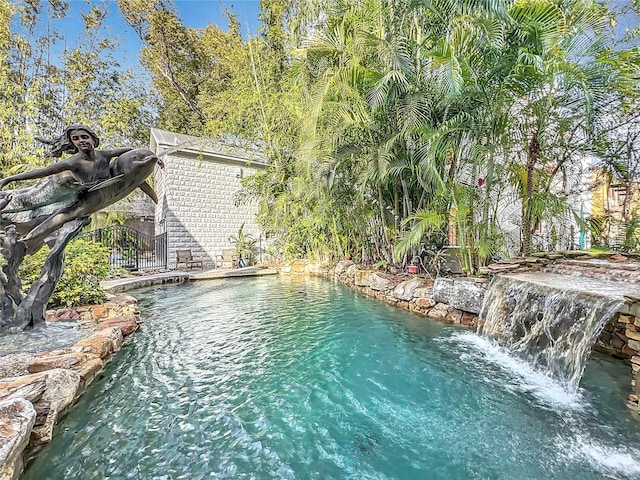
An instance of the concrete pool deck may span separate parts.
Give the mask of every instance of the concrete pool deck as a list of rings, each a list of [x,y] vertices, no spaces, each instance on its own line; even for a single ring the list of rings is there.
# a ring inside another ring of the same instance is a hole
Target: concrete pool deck
[[[179,271],[178,270],[153,274],[120,278],[101,282],[102,287],[110,293],[120,293],[139,288],[170,283],[182,283],[188,281],[218,279],[237,277],[248,277],[270,275],[275,275],[278,273],[276,269],[267,268],[251,267],[228,269],[222,269]]]

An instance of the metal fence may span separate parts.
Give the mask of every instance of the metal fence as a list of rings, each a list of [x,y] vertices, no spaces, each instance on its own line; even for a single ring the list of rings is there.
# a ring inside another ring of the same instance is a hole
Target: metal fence
[[[155,236],[147,235],[125,226],[111,226],[84,233],[79,237],[100,243],[111,249],[110,266],[117,268],[123,268],[131,271],[158,268],[167,268],[167,233]]]

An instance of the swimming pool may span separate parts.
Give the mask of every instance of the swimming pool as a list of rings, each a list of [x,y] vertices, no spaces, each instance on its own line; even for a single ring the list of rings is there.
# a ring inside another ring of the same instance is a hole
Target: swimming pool
[[[438,323],[367,298],[344,287],[314,278],[244,278],[166,286],[137,291],[144,325],[91,386],[70,414],[58,424],[54,439],[29,466],[22,479],[207,479],[211,478],[300,479],[565,479],[638,478],[640,474],[640,425],[624,405],[628,384],[628,367],[598,356],[591,360],[577,395],[568,393],[563,387],[473,332]]]

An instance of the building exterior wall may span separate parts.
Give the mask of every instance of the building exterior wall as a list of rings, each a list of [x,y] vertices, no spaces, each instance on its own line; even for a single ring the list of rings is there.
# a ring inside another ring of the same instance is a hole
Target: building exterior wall
[[[243,224],[244,232],[251,235],[256,239],[261,239],[261,231],[255,220],[257,204],[235,205],[235,194],[241,187],[241,179],[266,167],[264,164],[226,155],[222,156],[208,153],[204,150],[196,154],[190,151],[177,150],[163,157],[164,169],[157,167],[154,173],[155,187],[159,199],[155,214],[156,234],[167,233],[167,261],[169,268],[175,268],[176,260],[176,250],[190,249],[195,257],[203,256],[205,268],[214,268],[216,256],[221,254],[222,249],[233,247],[228,237],[236,234]],[[158,145],[155,152],[162,154],[162,145]]]
[[[552,218],[543,219],[535,227],[532,240],[533,251],[561,251],[579,249],[588,249],[592,246],[589,232],[579,224],[576,218],[588,219],[591,214],[592,194],[592,180],[589,166],[592,161],[590,157],[585,157],[570,171],[564,176],[556,174],[556,179],[551,186],[551,191],[557,194],[567,193],[566,203],[567,207],[566,211]],[[495,212],[498,225],[503,233],[503,244],[500,252],[501,256],[510,257],[518,255],[521,249],[522,201],[520,194],[513,185],[505,184],[493,192],[494,197],[490,200],[497,204]]]
[[[601,228],[599,242],[610,247],[631,247],[638,243],[637,234],[627,238],[628,230],[634,226],[632,220],[636,219],[640,211],[640,189],[637,182],[626,183],[617,181],[611,182],[610,176],[602,168],[594,167],[591,172],[594,189],[592,206],[594,218],[599,221]]]

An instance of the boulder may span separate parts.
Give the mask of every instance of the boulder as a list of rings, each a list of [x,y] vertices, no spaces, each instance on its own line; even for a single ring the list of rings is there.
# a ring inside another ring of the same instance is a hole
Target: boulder
[[[638,341],[640,341],[640,332],[637,331],[635,326],[628,326],[626,330],[625,331],[625,336],[631,339]]]
[[[308,261],[304,260],[294,260],[292,263],[292,272],[294,273],[301,274],[305,273]]]
[[[485,285],[473,281],[473,280],[462,278],[459,279],[440,277],[435,280],[433,288],[433,299],[437,302],[444,303],[463,311],[478,314],[479,315],[486,290]]]
[[[520,267],[520,263],[511,263],[499,264],[495,263],[497,264],[490,264],[485,268],[489,270],[485,270],[487,273],[492,272],[500,272],[505,271],[514,270]]]
[[[434,307],[429,310],[427,314],[428,317],[441,321],[445,321],[450,313],[454,308],[447,305],[443,303],[437,303]]]
[[[108,338],[111,342],[113,347],[112,351],[118,351],[121,347],[124,340],[121,328],[113,326],[115,327],[107,327],[99,330],[91,336],[96,337]]]
[[[45,391],[46,386],[46,382],[44,378],[34,379],[33,382],[21,384],[17,384],[12,387],[4,388],[0,389],[0,400],[7,400],[19,398],[25,399],[32,403],[39,399]]]
[[[369,288],[376,291],[386,291],[391,289],[394,285],[392,281],[386,278],[382,274],[375,272],[371,272],[368,276],[367,274],[365,281],[369,284]]]
[[[330,268],[328,265],[320,263],[309,263],[306,267],[305,271],[313,275],[324,276],[328,275]]]
[[[334,271],[335,275],[340,275],[346,272],[349,267],[355,263],[351,260],[343,260],[339,262],[338,262],[336,266]]]
[[[348,267],[346,271],[346,274],[349,279],[355,279],[356,273],[357,275],[358,269],[354,262],[353,264]]]
[[[4,378],[0,380],[0,390],[4,390],[12,392],[24,386],[35,382],[45,377],[45,375],[41,374],[32,374],[30,375],[25,375],[21,376]]]
[[[53,314],[47,316],[47,321],[55,322],[56,321],[72,320],[75,321],[80,319],[81,317],[78,311],[73,308],[64,310],[60,310]]]
[[[66,413],[76,397],[79,391],[81,384],[81,377],[79,373],[75,371],[62,369],[57,369],[41,373],[36,375],[45,375],[47,380],[46,390],[39,401],[35,404],[36,409],[42,408],[44,415],[44,420],[32,429],[29,445],[30,451],[51,441],[54,427],[60,418]]]
[[[135,317],[131,316],[125,317],[119,317],[105,320],[98,323],[97,327],[98,331],[106,328],[117,327],[121,329],[123,335],[127,336],[136,331],[138,327],[138,324]]]
[[[433,282],[424,283],[423,281],[422,285],[415,289],[413,293],[414,298],[432,298],[433,292]]]
[[[608,257],[608,260],[612,262],[626,262],[628,259],[629,258],[625,256],[617,253]]]
[[[76,370],[81,369],[84,363],[99,357],[96,355],[89,353],[72,352],[67,354],[47,356],[35,358],[29,363],[28,367],[29,373],[36,373],[56,369],[63,369]]]
[[[104,362],[99,358],[95,358],[82,364],[80,368],[76,370],[78,372],[85,387],[89,384],[102,369],[104,366]]]
[[[629,324],[633,324],[635,320],[635,317],[631,315],[621,314],[620,313],[617,320],[621,323]]]
[[[433,307],[436,303],[432,298],[418,298],[415,300],[416,306],[417,306],[421,308],[429,308]]]
[[[473,327],[477,327],[478,319],[478,315],[467,312],[462,312],[461,324],[466,326]]]
[[[114,296],[110,298],[110,302],[112,302],[116,304],[121,306],[128,305],[136,305],[138,304],[138,300],[134,297],[129,295],[124,294],[120,294]]]
[[[421,279],[417,278],[412,278],[412,279],[402,282],[395,287],[393,291],[393,296],[398,299],[408,301],[414,298],[414,293],[416,289],[420,287],[423,283]]]
[[[451,308],[448,312],[448,313],[444,321],[448,323],[461,324],[463,313],[462,311],[454,308]]]
[[[636,352],[640,353],[640,343],[639,341],[630,339],[627,344],[629,348]]]
[[[367,276],[371,274],[373,272],[370,270],[359,270],[357,268],[354,274],[354,283],[356,286],[365,287],[369,286],[369,283],[367,281]]]
[[[108,311],[105,305],[98,305],[93,308],[91,313],[93,318],[97,320],[108,317]]]
[[[81,378],[78,372],[62,369],[56,369],[29,376],[36,378],[39,376],[46,378],[46,389],[40,400],[40,401],[49,403],[51,409],[57,411],[61,417],[67,410],[74,400],[79,387]]]
[[[0,479],[5,480],[13,480],[18,478],[23,468],[23,452],[28,444],[31,432],[36,416],[36,412],[32,404],[27,400],[20,398],[0,401]]]
[[[109,357],[114,352],[114,343],[110,337],[101,335],[94,335],[76,342],[75,346],[80,347],[82,352],[93,354],[102,359]],[[107,331],[107,332],[115,330],[113,328]]]

